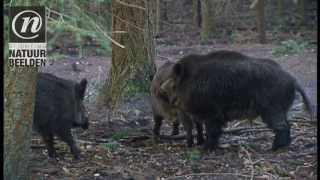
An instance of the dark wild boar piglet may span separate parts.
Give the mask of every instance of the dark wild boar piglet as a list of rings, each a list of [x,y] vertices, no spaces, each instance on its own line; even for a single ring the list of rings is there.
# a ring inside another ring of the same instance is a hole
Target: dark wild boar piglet
[[[47,148],[49,157],[55,157],[56,155],[54,144],[54,136],[58,136],[60,139],[68,144],[74,157],[78,160],[80,151],[75,142],[71,133],[71,128],[80,127],[84,129],[88,129],[88,120],[85,108],[83,103],[87,82],[85,78],[79,83],[73,81],[62,79],[47,73],[39,73],[37,81],[36,97],[33,124],[35,130],[40,133]]]
[[[184,126],[191,126],[190,130],[192,131],[192,122],[190,118],[186,116],[181,112],[179,112],[177,108],[175,108],[169,104],[169,100],[166,94],[162,94],[160,91],[161,84],[166,81],[169,77],[171,70],[175,63],[168,61],[159,68],[156,73],[152,80],[150,89],[151,93],[151,104],[153,113],[154,123],[154,128],[153,130],[155,137],[159,137],[160,133],[160,129],[162,124],[163,119],[167,120],[168,122],[172,123],[172,135],[179,135],[179,128],[180,120]],[[202,145],[203,141],[203,134],[202,124],[196,122],[197,134],[197,143]],[[187,135],[192,136],[188,138],[188,146],[193,146],[193,141],[192,132],[187,133]]]
[[[206,127],[207,139],[204,146],[205,150],[211,150],[216,147],[224,125],[229,121],[236,119],[253,119],[260,116],[265,124],[275,132],[275,138],[273,142],[273,150],[290,145],[291,140],[290,135],[290,126],[287,120],[287,114],[294,100],[296,91],[298,91],[302,96],[307,109],[312,116],[310,103],[306,95],[303,90],[293,77],[282,69],[276,62],[268,59],[260,59],[246,56],[240,53],[229,51],[217,51],[206,55],[192,55],[184,57],[175,64],[171,71],[170,76],[161,86],[161,91],[166,94],[169,99],[169,103],[184,112],[194,117],[193,119],[204,123]]]

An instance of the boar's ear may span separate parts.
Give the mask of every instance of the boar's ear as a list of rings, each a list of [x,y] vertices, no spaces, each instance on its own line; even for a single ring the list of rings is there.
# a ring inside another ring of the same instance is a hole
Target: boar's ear
[[[76,85],[76,87],[78,91],[80,98],[83,99],[84,97],[87,84],[87,80],[86,79],[82,79],[80,83]]]
[[[183,65],[184,64],[178,63],[174,65],[173,70],[174,74],[181,79],[186,76],[186,71]]]

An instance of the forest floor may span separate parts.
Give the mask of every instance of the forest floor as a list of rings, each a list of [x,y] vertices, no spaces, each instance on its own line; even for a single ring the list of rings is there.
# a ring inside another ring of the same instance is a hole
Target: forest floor
[[[35,135],[32,141],[31,168],[33,179],[59,179],[100,180],[104,179],[111,180],[150,180],[154,179],[158,180],[167,179],[173,180],[194,179],[317,179],[317,121],[311,121],[304,108],[301,98],[297,98],[289,113],[289,119],[292,129],[292,143],[290,147],[275,152],[270,150],[274,134],[258,119],[251,123],[247,121],[234,121],[228,124],[220,141],[220,149],[210,153],[203,153],[199,147],[187,148],[184,140],[162,140],[157,143],[152,140],[152,129],[153,125],[152,114],[148,96],[133,98],[122,105],[114,118],[108,120],[108,111],[106,107],[96,105],[95,98],[98,89],[107,77],[112,58],[97,56],[91,56],[83,58],[69,57],[55,61],[40,70],[52,73],[63,78],[79,81],[83,78],[87,78],[89,83],[85,102],[90,115],[90,128],[86,131],[75,129],[74,133],[81,151],[81,160],[74,160],[67,145],[59,140],[56,140],[56,147],[59,159],[49,159],[40,137]],[[175,61],[188,54],[195,53],[205,54],[213,50],[225,49],[238,51],[250,56],[275,59],[285,69],[295,76],[304,88],[315,110],[317,94],[317,52],[316,47],[309,47],[299,54],[291,54],[279,57],[274,57],[271,52],[277,46],[272,43],[264,45],[252,43],[234,43],[230,44],[222,43],[196,44],[192,43],[168,44],[165,38],[160,38],[157,48],[156,63],[158,67],[168,59]],[[160,133],[169,135],[172,127],[165,122]],[[74,71],[72,64],[76,64],[79,71]],[[182,126],[180,132],[184,134]]]

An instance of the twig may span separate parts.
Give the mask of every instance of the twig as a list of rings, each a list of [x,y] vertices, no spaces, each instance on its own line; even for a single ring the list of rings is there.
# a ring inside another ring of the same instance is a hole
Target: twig
[[[157,54],[158,57],[172,61],[173,61],[173,59],[169,57],[158,55]]]
[[[119,0],[116,0],[116,2],[125,6],[139,9],[143,10],[147,10],[145,8],[134,4],[130,4]]]
[[[253,180],[254,176],[254,165],[252,160],[251,157],[250,153],[244,148],[246,147],[241,146],[242,151],[244,151],[248,157],[249,162],[251,167],[251,175],[250,180]]]
[[[254,0],[250,6],[250,9],[254,9],[257,5],[259,1],[260,0]]]
[[[110,141],[107,139],[95,139],[95,142],[98,143],[108,143]]]

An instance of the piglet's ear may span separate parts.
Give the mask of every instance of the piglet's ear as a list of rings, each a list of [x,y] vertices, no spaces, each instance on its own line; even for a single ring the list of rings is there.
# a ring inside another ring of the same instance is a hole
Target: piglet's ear
[[[80,83],[76,85],[80,98],[83,99],[85,94],[87,84],[87,80],[86,79],[82,79]]]

